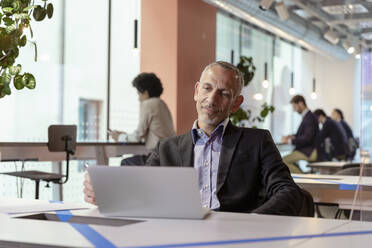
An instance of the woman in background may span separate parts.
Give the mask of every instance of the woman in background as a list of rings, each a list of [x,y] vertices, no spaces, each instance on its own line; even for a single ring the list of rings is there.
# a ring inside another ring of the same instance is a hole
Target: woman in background
[[[334,120],[340,123],[344,129],[347,135],[347,138],[349,150],[349,154],[347,158],[349,160],[353,160],[354,157],[356,152],[357,146],[358,146],[356,141],[354,138],[352,130],[345,120],[344,121],[344,116],[342,111],[339,109],[336,108],[332,111],[331,118]]]
[[[162,94],[163,90],[162,84],[159,78],[153,73],[141,73],[133,80],[132,85],[137,89],[138,97],[140,104],[139,122],[136,130],[132,133],[127,134],[126,132],[113,130],[109,132],[113,139],[120,142],[139,142],[144,140],[147,149],[152,150],[161,139],[176,135],[175,134],[172,117],[168,108],[164,101],[160,99],[160,95]],[[122,165],[144,165],[148,156],[140,155],[122,160]]]

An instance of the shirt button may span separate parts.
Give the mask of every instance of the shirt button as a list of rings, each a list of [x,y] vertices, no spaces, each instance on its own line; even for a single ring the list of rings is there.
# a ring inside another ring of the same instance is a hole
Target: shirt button
[[[209,163],[207,162],[205,162],[205,166],[209,166]]]
[[[204,204],[206,205],[203,205],[204,208],[208,208],[208,205]]]
[[[204,189],[208,189],[209,187],[209,185],[207,183],[205,186],[204,184]]]

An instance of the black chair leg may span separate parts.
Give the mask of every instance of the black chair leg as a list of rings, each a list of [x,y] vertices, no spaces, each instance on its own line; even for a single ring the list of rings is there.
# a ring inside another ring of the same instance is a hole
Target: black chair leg
[[[40,180],[35,180],[35,199],[39,199],[39,192]]]

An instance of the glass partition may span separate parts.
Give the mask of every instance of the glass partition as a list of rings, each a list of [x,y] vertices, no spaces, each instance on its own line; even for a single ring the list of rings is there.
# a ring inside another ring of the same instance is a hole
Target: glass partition
[[[349,219],[353,220],[368,221],[372,221],[372,165],[371,161],[372,143],[372,65],[372,55],[371,50],[363,52],[361,62],[361,126],[359,143],[360,147],[360,165],[350,169],[358,179],[356,183],[353,205],[351,209]],[[360,223],[359,227],[363,229],[363,223]]]

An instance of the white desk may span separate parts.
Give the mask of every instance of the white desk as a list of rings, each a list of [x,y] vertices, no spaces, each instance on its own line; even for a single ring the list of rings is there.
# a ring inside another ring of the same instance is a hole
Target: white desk
[[[343,231],[347,232],[365,230],[372,230],[372,223],[365,223],[359,227],[358,223],[336,220],[309,218],[261,215],[214,212],[204,220],[148,219],[143,222],[119,227],[92,225],[87,226],[81,225],[79,230],[69,223],[9,218],[8,216],[0,216],[0,245],[13,245],[20,244],[28,247],[53,246],[76,247],[91,247],[101,237],[114,246],[111,247],[165,247],[180,247],[184,246],[201,247],[310,247],[332,247],[337,243],[339,248],[350,247],[348,243],[338,242],[338,237],[319,238],[316,236]],[[79,210],[71,211],[73,215],[92,216],[100,216],[96,208],[86,210]],[[93,235],[97,240],[90,242],[83,236],[89,237],[90,233],[84,233],[84,226],[97,234]],[[369,243],[365,243],[361,241],[357,247],[368,247]],[[348,232],[339,237],[354,238]],[[317,246],[306,246],[306,243],[317,242]],[[364,236],[367,242],[371,240],[372,234]],[[323,245],[322,240],[328,241]],[[106,243],[105,247],[110,247]],[[347,227],[349,229],[341,229]]]
[[[303,174],[292,174],[293,177],[296,184],[310,192],[314,199],[314,202],[325,203],[332,203],[339,204],[340,207],[348,209],[352,207],[355,191],[357,189],[358,181],[361,186],[358,195],[362,196],[357,199],[357,206],[367,210],[372,209],[372,177],[362,177],[360,183],[358,176],[325,175]]]
[[[327,235],[336,235],[334,236],[325,236],[312,239],[297,246],[297,247],[302,248],[327,247],[340,247],[363,248],[372,247],[372,227],[371,222],[358,222],[354,221],[352,222],[347,222],[335,229],[328,232]],[[349,235],[343,235],[344,233]]]
[[[308,163],[310,164],[306,165],[312,169],[312,171],[318,172],[321,174],[329,175],[334,174],[339,171],[346,168],[351,167],[354,165],[355,166],[360,163],[355,163],[343,161],[325,161],[323,162],[318,162]]]
[[[124,143],[98,142],[77,142],[75,154],[71,156],[71,159],[84,160],[96,159],[98,164],[108,164],[108,158],[120,156],[123,154],[145,154],[149,152],[142,143],[130,143],[122,144]],[[41,161],[63,161],[67,158],[64,152],[49,152],[48,150],[47,143],[16,142],[0,142],[0,161],[34,160]]]

